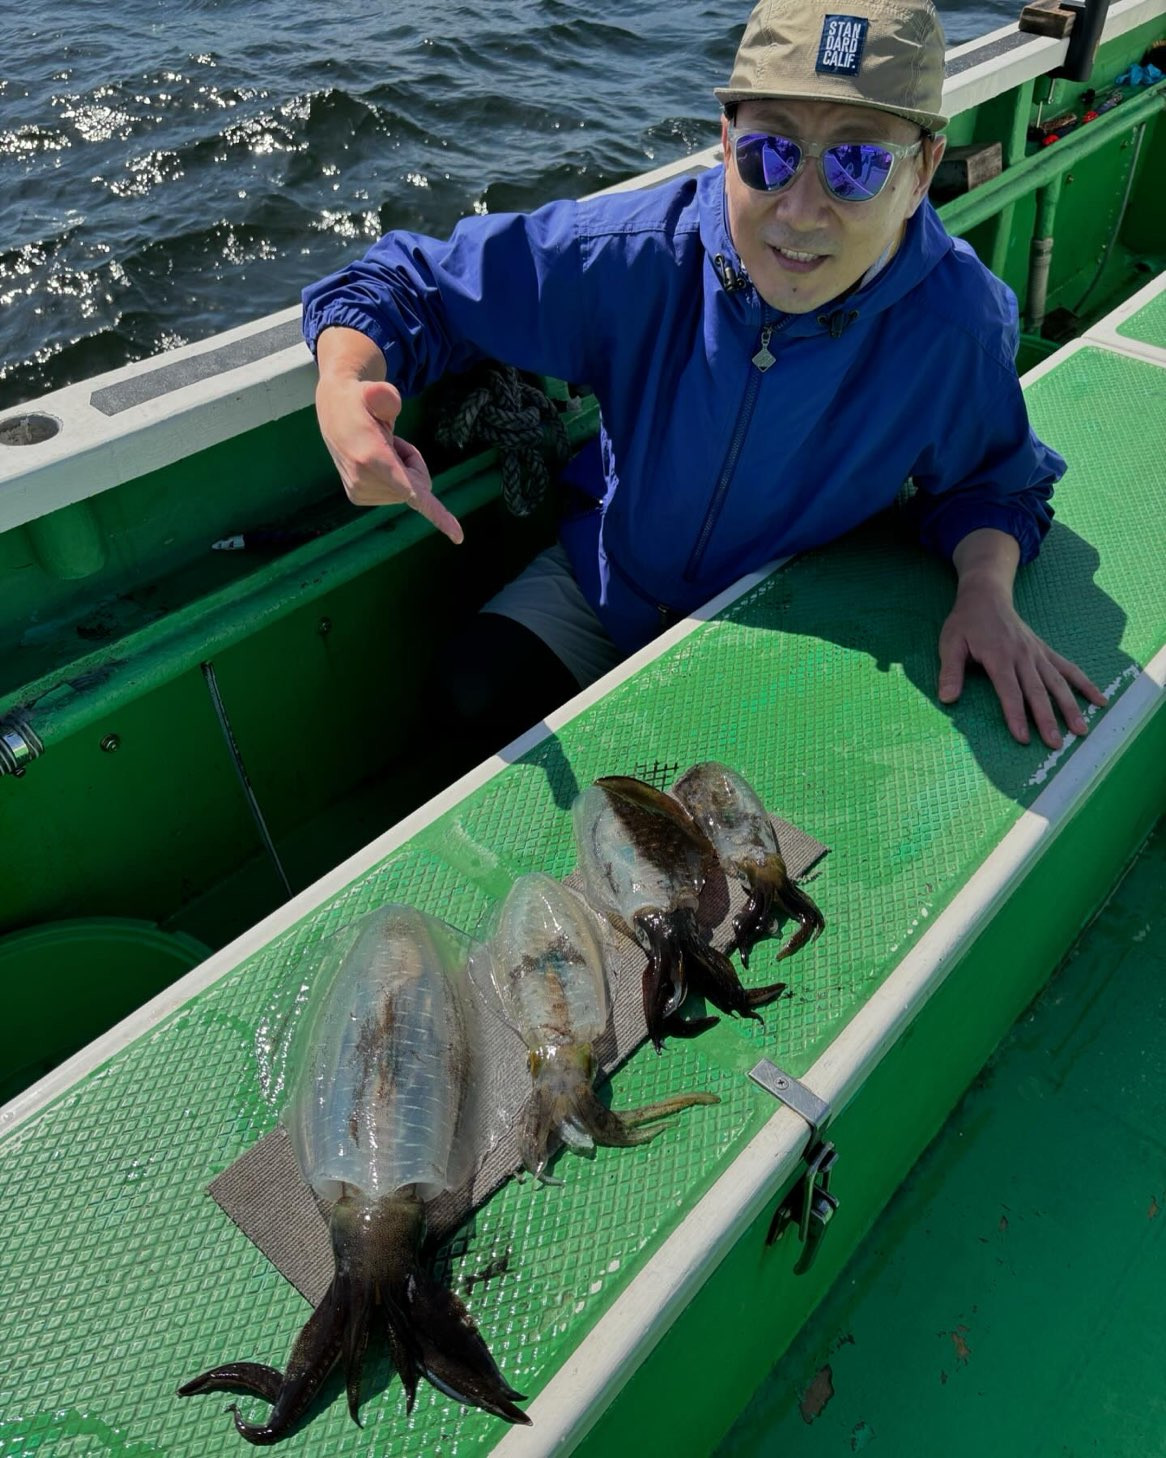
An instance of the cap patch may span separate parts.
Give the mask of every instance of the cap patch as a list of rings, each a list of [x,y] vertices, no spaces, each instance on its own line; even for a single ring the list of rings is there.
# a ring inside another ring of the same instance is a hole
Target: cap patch
[[[815,71],[820,74],[843,75],[857,75],[860,65],[869,23],[866,17],[828,14],[824,17]]]

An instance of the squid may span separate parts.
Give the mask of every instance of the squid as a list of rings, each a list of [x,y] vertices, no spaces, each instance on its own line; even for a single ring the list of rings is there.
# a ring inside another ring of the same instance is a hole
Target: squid
[[[690,1106],[720,1102],[710,1093],[681,1094],[644,1107],[618,1112],[603,1104],[593,1088],[598,1065],[593,1045],[608,1025],[610,1004],[603,949],[592,911],[573,891],[543,873],[532,873],[518,877],[502,905],[494,933],[475,958],[502,1014],[526,1044],[533,1087],[519,1126],[519,1149],[524,1169],[543,1180],[553,1134],[578,1153],[591,1154],[596,1146],[626,1147],[647,1143],[668,1126],[643,1127]]]
[[[516,1404],[523,1396],[506,1382],[462,1301],[425,1272],[421,1258],[428,1202],[465,1181],[479,1156],[469,1109],[475,1092],[473,1007],[462,949],[452,928],[407,906],[390,906],[367,916],[302,1021],[283,1118],[301,1173],[328,1216],[336,1272],[322,1301],[299,1332],[284,1371],[259,1363],[239,1360],[212,1368],[180,1386],[179,1396],[238,1390],[272,1404],[264,1422],[246,1420],[232,1404],[236,1431],[254,1445],[272,1444],[294,1429],[339,1361],[344,1365],[349,1413],[359,1426],[361,1367],[374,1328],[384,1333],[411,1412],[420,1376],[446,1394],[517,1424],[530,1420]]]
[[[777,954],[776,961],[789,957],[818,936],[824,928],[824,917],[814,901],[790,880],[771,820],[755,791],[741,775],[722,763],[704,762],[692,767],[674,783],[670,793],[687,809],[711,841],[724,871],[735,876],[748,890],[748,899],[742,911],[734,918],[734,935],[727,952],[738,951],[746,969],[755,943],[772,934],[781,917],[793,918],[799,927]]]
[[[644,1015],[649,1035],[658,1051],[665,1035],[692,1036],[718,1021],[713,1016],[683,1020],[677,1013],[690,990],[697,992],[722,1011],[761,1021],[758,1009],[775,1000],[785,989],[784,982],[746,990],[728,957],[704,938],[698,918],[699,895],[709,872],[716,864],[716,852],[705,831],[679,801],[641,780],[621,775],[597,778],[574,802],[573,821],[580,868],[590,898],[615,926],[631,935],[648,955],[643,974]]]

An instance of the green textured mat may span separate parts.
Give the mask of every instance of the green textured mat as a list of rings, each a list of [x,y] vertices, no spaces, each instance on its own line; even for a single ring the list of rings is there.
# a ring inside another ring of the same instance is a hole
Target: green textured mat
[[[1157,1076],[1166,1014],[1166,835],[1160,826],[1116,894],[997,1054],[876,1224],[868,1240],[718,1449],[723,1458],[784,1454],[805,1458],[860,1452],[979,1458],[984,1452],[1039,1458],[1092,1454],[1130,1458],[1163,1453],[1166,1403],[1161,1377],[1166,1347],[1159,1308],[1166,1277],[1166,1084]]]
[[[570,1163],[562,1190],[509,1182],[453,1243],[450,1270],[509,1381],[535,1395],[652,1250],[771,1113],[772,1101],[743,1075],[762,1053],[796,1074],[805,1070],[1073,752],[1011,742],[986,682],[973,680],[953,711],[935,703],[936,637],[952,596],[949,570],[919,555],[889,518],[770,577],[448,812],[0,1143],[4,1368],[0,1452],[151,1455],[241,1451],[218,1398],[176,1400],[176,1384],[215,1362],[242,1357],[283,1365],[307,1306],[206,1197],[203,1187],[275,1122],[275,1107],[260,1086],[267,1037],[298,962],[327,932],[373,906],[400,899],[468,928],[517,873],[534,868],[564,877],[574,863],[568,809],[575,790],[597,775],[718,758],[744,772],[770,807],[833,848],[811,890],[827,920],[827,932],[788,965],[793,995],[770,1010],[764,1026],[723,1023],[696,1041],[638,1053],[613,1081],[617,1101],[637,1105],[692,1087],[721,1094],[650,1147]],[[1035,428],[1073,462],[1056,498],[1058,518],[1040,561],[1023,575],[1017,601],[1036,629],[1118,695],[1166,638],[1157,534],[1145,528],[1166,514],[1160,452],[1164,373],[1151,364],[1085,348],[1036,381],[1028,392]],[[362,1433],[350,1421],[337,1392],[284,1447],[291,1454],[478,1452],[502,1433],[497,1420],[459,1407],[423,1383],[410,1419],[399,1384],[382,1370],[366,1389]],[[759,948],[752,974],[761,981],[770,965]]]
[[[1162,291],[1115,329],[1117,334],[1166,349],[1166,291]]]

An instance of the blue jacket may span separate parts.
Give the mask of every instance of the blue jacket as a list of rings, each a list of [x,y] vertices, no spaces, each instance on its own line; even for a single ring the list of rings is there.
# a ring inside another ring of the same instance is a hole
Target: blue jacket
[[[1053,513],[1046,501],[1066,465],[1031,432],[1013,361],[1019,337],[1015,297],[942,224],[926,201],[909,222],[904,240],[882,273],[839,303],[807,314],[784,315],[764,304],[745,276],[728,234],[721,167],[656,188],[550,204],[532,213],[464,218],[446,243],[404,231],[388,234],[361,260],[304,291],[304,330],[310,347],[329,323],[358,328],[384,350],[390,379],[407,395],[486,357],[592,387],[602,408],[602,467],[594,483],[595,506],[564,520],[561,535],[580,583],[618,645],[627,652],[749,571],[772,559],[825,543],[892,503],[909,477],[917,489],[917,518],[924,545],[946,556],[969,530],[990,525],[1015,535],[1024,561],[1034,557]],[[775,361],[764,373],[752,362],[764,334]]]

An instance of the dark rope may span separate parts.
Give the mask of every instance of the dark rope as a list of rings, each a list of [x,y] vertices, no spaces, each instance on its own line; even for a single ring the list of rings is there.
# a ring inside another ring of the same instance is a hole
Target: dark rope
[[[434,428],[440,446],[462,453],[494,447],[498,450],[503,499],[508,509],[518,517],[529,515],[541,503],[553,474],[562,468],[571,453],[568,435],[558,409],[542,390],[525,379],[514,368],[490,360],[460,378],[437,407]]]

